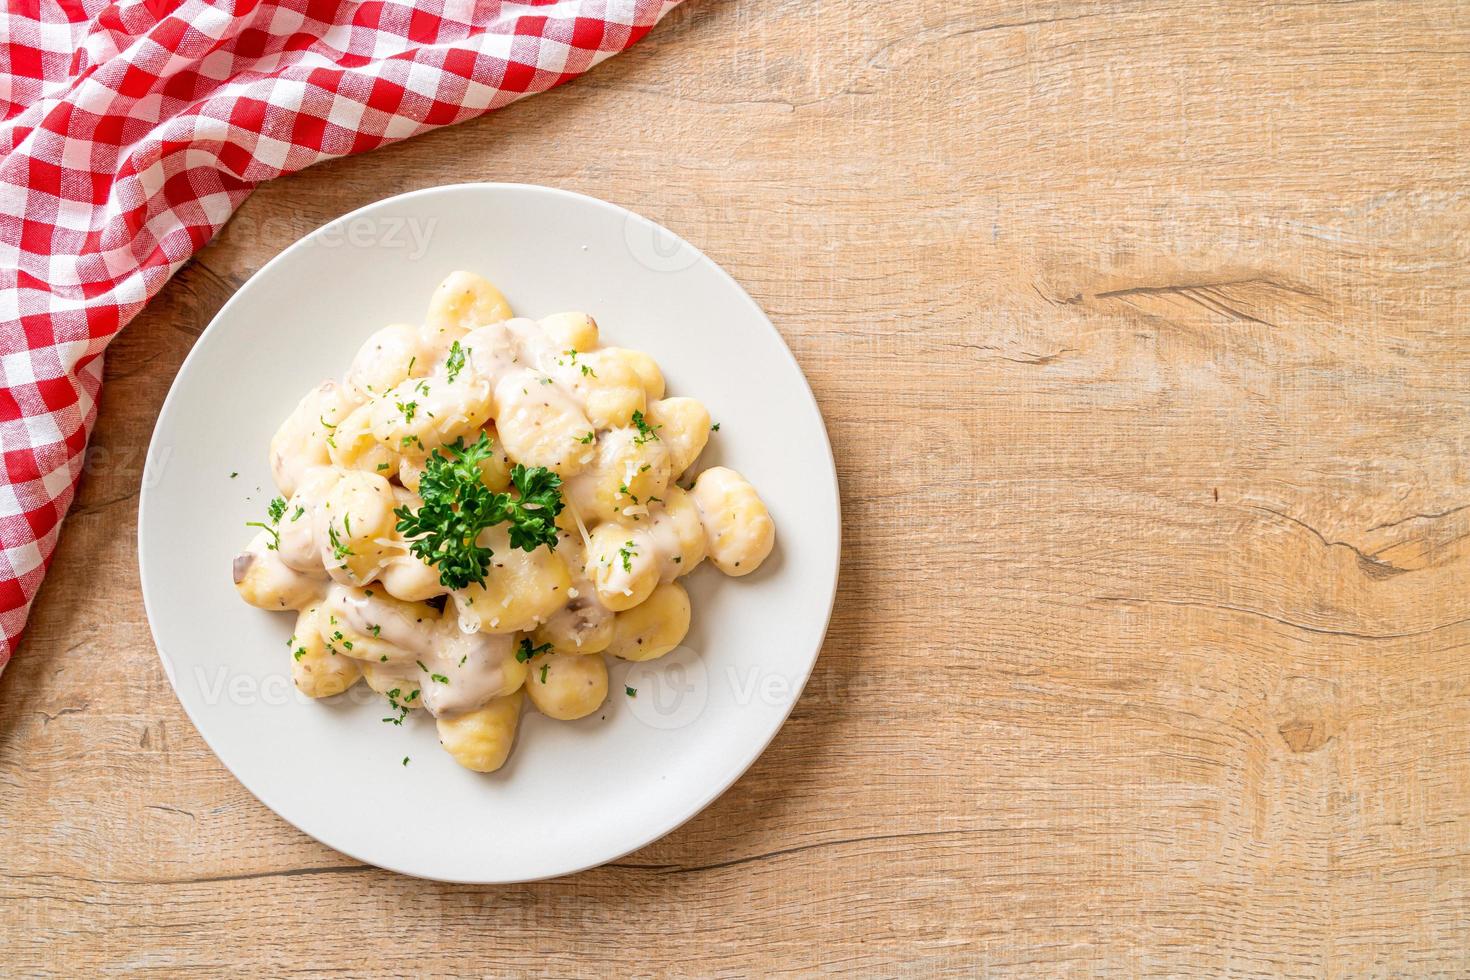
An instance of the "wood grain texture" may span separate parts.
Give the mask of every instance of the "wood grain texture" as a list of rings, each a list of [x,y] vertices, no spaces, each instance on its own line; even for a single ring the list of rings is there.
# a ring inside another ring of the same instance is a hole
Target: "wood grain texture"
[[[481,120],[264,186],[113,346],[90,467],[21,651],[0,683],[0,941],[8,970],[71,975],[199,969],[277,974],[488,973],[730,975],[830,971],[920,975],[1464,976],[1470,970],[1470,291],[1467,275],[1470,8],[1453,0],[1364,2],[691,0],[636,48],[575,83]],[[138,591],[134,535],[142,455],[170,379],[202,327],[237,286],[300,233],[376,198],[440,182],[524,180],[584,191],[631,207],[686,235],[731,272],[771,314],[809,377],[828,421],[842,480],[846,544],[836,615],[810,687],[785,729],[753,769],[707,811],[669,837],[611,866],[552,883],[496,888],[435,885],[358,866],[286,826],[235,783],[192,729],[160,672]]]

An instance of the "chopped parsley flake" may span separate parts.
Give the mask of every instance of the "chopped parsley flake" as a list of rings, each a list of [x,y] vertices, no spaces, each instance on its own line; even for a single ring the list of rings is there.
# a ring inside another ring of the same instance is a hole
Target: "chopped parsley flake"
[[[529,638],[523,637],[520,641],[519,649],[517,650],[516,657],[517,662],[526,663],[534,657],[551,649],[551,643],[545,643],[538,646],[533,646]]]
[[[632,420],[639,434],[634,440],[635,445],[643,445],[650,441],[655,441],[659,439],[656,430],[662,427],[661,425],[649,425],[641,410],[635,410],[632,414]]]
[[[401,726],[410,709],[406,705],[406,701],[411,701],[412,697],[404,699],[404,703],[400,703],[398,699],[401,694],[400,688],[395,688],[385,693],[392,709],[400,713],[396,716],[383,717],[382,722]],[[415,691],[415,695],[419,692]]]
[[[446,362],[447,377],[450,384],[454,383],[458,375],[465,365],[466,348],[465,350],[457,340],[452,343]]]
[[[637,689],[630,686],[625,686],[625,692],[628,697],[632,698],[637,696]]]
[[[266,543],[267,550],[273,551],[278,550],[280,539],[279,533],[271,524],[260,521],[245,522],[246,527],[257,527],[262,529],[271,536],[271,540]]]
[[[340,538],[335,527],[329,524],[329,541],[333,549],[334,560],[345,562],[347,557],[356,555]]]

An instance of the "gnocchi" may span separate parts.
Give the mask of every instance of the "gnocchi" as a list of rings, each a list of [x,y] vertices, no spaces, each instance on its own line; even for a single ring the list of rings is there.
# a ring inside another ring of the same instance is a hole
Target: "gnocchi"
[[[707,407],[691,397],[666,397],[664,374],[644,352],[604,345],[599,325],[585,312],[563,312],[538,320],[516,316],[497,287],[471,272],[454,272],[435,290],[421,324],[390,324],[365,339],[340,381],[328,379],[301,399],[270,442],[269,463],[279,493],[234,563],[233,580],[243,600],[262,609],[294,613],[289,666],[296,687],[311,698],[332,698],[361,681],[388,701],[387,722],[402,725],[422,707],[434,718],[441,745],[460,765],[479,773],[501,769],[513,748],[525,704],[551,719],[570,721],[598,713],[609,695],[609,663],[660,658],[681,644],[692,622],[689,594],[679,580],[706,560],[732,577],[755,572],[774,547],[775,523],[752,485],[732,469],[712,466],[688,482],[713,429]]]

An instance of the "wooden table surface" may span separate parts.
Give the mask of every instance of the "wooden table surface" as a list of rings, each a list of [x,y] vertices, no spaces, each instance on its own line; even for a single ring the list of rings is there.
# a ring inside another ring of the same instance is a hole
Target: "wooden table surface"
[[[289,973],[507,972],[727,975],[820,970],[918,974],[1467,975],[1470,965],[1470,285],[1467,275],[1470,8],[1453,0],[1363,2],[690,0],[640,45],[579,81],[488,118],[266,185],[112,346],[92,460],[22,648],[0,684],[0,943],[7,972],[170,972],[186,967]],[[808,375],[826,417],[842,481],[846,547],[834,620],[809,688],[769,751],[727,794],[678,832],[610,866],[551,883],[491,888],[429,884],[361,866],[305,837],[252,798],[210,753],[174,699],[149,639],[135,565],[136,508],[144,446],[178,363],[232,290],[299,234],[367,202],[416,187],[475,179],[539,182],[609,198],[677,229],[730,271],[769,312]]]

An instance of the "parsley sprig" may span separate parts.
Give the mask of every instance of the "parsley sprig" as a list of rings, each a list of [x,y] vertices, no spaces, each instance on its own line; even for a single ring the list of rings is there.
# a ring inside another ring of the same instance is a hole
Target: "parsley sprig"
[[[483,481],[480,463],[490,458],[493,444],[483,430],[475,443],[466,447],[462,438],[444,447],[448,456],[436,449],[427,461],[419,484],[423,504],[416,513],[407,507],[396,508],[397,530],[408,539],[411,553],[440,570],[440,583],[451,589],[462,589],[472,583],[483,585],[494,551],[477,543],[481,530],[508,521],[510,546],[530,551],[543,544],[553,551],[558,537],[554,518],[563,508],[560,477],[545,468],[514,465],[510,475],[518,496],[490,490]]]

